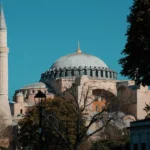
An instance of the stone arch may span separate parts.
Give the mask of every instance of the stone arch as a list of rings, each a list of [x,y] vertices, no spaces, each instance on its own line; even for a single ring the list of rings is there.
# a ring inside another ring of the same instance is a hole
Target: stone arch
[[[97,112],[98,111],[102,111],[103,109],[104,107],[105,109],[106,104],[110,104],[110,111],[112,111],[116,109],[117,105],[117,99],[115,95],[109,91],[102,89],[96,88],[98,89],[93,89],[92,91],[92,95],[94,100],[92,108],[92,110]]]
[[[88,81],[90,82],[86,81],[88,82],[84,81],[86,82],[85,85],[88,86],[92,87],[92,89],[102,89],[112,93],[115,95],[117,95],[116,82],[115,82],[108,80],[97,80],[93,81]]]
[[[113,99],[117,97],[111,92],[107,90],[103,89],[95,88],[97,89],[93,89],[92,91],[92,95],[97,97],[101,97],[102,101],[104,98],[105,100],[109,99]]]

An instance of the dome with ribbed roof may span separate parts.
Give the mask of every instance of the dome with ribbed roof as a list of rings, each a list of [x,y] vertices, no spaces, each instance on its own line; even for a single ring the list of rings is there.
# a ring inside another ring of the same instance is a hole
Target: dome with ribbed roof
[[[78,43],[78,48],[76,52],[68,55],[66,55],[60,58],[54,62],[50,69],[45,72],[41,75],[41,77],[40,81],[44,82],[48,82],[49,80],[54,78],[79,77],[83,75],[87,75],[89,77],[103,79],[101,78],[108,79],[115,79],[117,78],[117,74],[106,65],[103,60],[95,56],[84,53],[80,50],[79,44]]]
[[[108,68],[108,67],[102,60],[97,57],[87,54],[81,52],[79,53],[78,52],[64,56],[60,58],[52,65],[51,69],[56,68],[72,68],[77,67],[75,68],[84,67],[88,67],[86,68],[90,67],[94,68],[94,67],[98,68],[99,67]]]

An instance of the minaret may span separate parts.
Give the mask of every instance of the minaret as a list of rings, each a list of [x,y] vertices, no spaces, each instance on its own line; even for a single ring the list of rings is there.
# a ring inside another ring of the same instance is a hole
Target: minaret
[[[8,98],[8,54],[9,50],[7,46],[7,29],[4,14],[2,6],[2,4],[0,4],[0,115],[1,113],[0,118],[2,115],[3,123],[6,123],[7,125],[11,123],[11,116],[9,103]]]

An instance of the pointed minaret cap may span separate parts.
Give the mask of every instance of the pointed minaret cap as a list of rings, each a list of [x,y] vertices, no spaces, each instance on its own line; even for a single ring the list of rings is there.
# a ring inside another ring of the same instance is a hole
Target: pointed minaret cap
[[[6,29],[7,28],[6,25],[4,14],[3,10],[2,1],[0,4],[0,29]]]
[[[78,49],[76,51],[77,53],[81,53],[82,52],[80,48],[80,44],[78,40]]]

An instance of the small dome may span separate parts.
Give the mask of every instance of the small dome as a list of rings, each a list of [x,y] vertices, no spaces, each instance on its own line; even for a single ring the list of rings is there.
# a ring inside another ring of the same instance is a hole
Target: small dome
[[[16,97],[18,97],[22,96],[23,98],[23,96],[22,92],[20,92],[16,94]]]
[[[36,89],[43,88],[47,88],[45,83],[41,82],[37,82],[37,83],[30,84],[25,86],[22,88],[20,89],[33,89],[38,88]]]
[[[88,67],[86,68],[90,67],[94,68],[95,66],[96,68],[101,67],[108,68],[108,67],[102,60],[97,57],[87,54],[80,52],[81,53],[78,52],[64,56],[60,58],[52,65],[51,69],[56,68],[70,68],[68,67],[72,68],[77,67],[75,68],[84,67]]]

